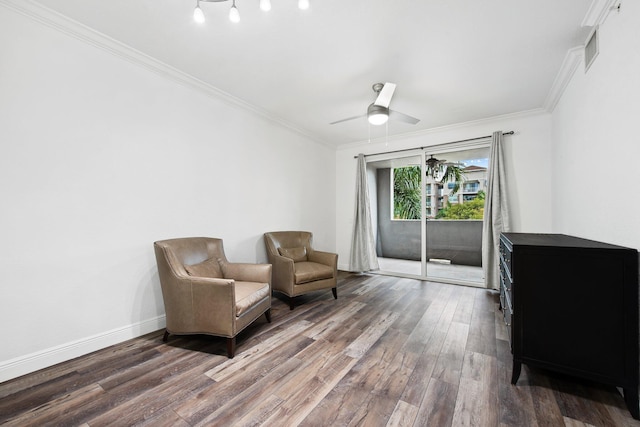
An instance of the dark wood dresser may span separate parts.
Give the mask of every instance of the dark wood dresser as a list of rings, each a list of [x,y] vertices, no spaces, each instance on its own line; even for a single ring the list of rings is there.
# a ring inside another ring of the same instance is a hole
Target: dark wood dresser
[[[638,251],[634,249],[558,234],[502,233],[500,243],[500,300],[511,343],[513,358],[512,385],[517,383],[523,363],[623,388],[625,401],[633,417],[639,419],[638,388],[639,384]]]

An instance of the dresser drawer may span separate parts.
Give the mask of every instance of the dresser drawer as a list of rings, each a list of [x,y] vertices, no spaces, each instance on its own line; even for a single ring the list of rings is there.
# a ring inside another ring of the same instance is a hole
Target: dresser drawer
[[[509,295],[510,301],[513,301],[513,284],[511,276],[509,275],[503,262],[500,262],[500,286],[505,288],[507,294]]]
[[[505,265],[505,266],[508,271],[509,276],[511,276],[513,271],[512,266],[512,250],[502,239],[500,242],[500,246],[499,250],[501,259]],[[501,267],[502,269],[502,264]]]
[[[510,345],[512,343],[512,326],[511,328],[512,320],[513,310],[510,297],[508,292],[506,288],[501,284],[500,295],[500,299],[502,308],[503,316],[504,321],[508,332]]]
[[[512,320],[512,313],[509,309],[505,309],[503,313],[504,313],[504,319],[509,338],[509,343],[511,344],[511,348],[513,346],[512,341],[513,340],[512,333],[512,328],[511,324]]]

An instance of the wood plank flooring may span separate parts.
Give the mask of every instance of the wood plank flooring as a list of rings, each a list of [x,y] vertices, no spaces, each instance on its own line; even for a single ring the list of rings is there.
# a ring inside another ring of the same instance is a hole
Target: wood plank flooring
[[[271,324],[262,317],[240,335],[235,359],[227,359],[224,339],[204,336],[172,337],[164,345],[160,331],[0,384],[0,424],[10,426],[218,426],[580,426],[640,426],[640,422],[632,420],[618,389],[524,367],[517,386],[510,385],[511,353],[495,291],[385,276],[340,274],[337,301],[327,290],[300,297],[293,312],[284,301],[274,297]]]

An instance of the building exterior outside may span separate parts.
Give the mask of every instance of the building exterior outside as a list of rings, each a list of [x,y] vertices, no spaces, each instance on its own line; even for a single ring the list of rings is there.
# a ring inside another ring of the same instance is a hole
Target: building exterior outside
[[[464,176],[464,180],[459,190],[454,194],[452,194],[456,183],[452,181],[446,183],[442,183],[430,176],[427,177],[426,190],[426,216],[430,219],[434,219],[442,208],[446,207],[447,203],[456,204],[461,204],[475,199],[480,191],[486,193],[487,179],[487,168],[473,165],[462,169]]]

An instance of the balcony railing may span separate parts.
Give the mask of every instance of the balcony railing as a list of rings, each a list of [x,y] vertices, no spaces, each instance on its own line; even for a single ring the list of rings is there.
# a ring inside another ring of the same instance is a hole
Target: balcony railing
[[[482,250],[482,220],[427,220],[426,241],[427,259],[442,259],[458,265],[481,266]],[[386,227],[380,227],[378,236],[379,242],[378,257],[414,260],[421,260],[421,220],[408,220],[406,221],[393,221]]]

